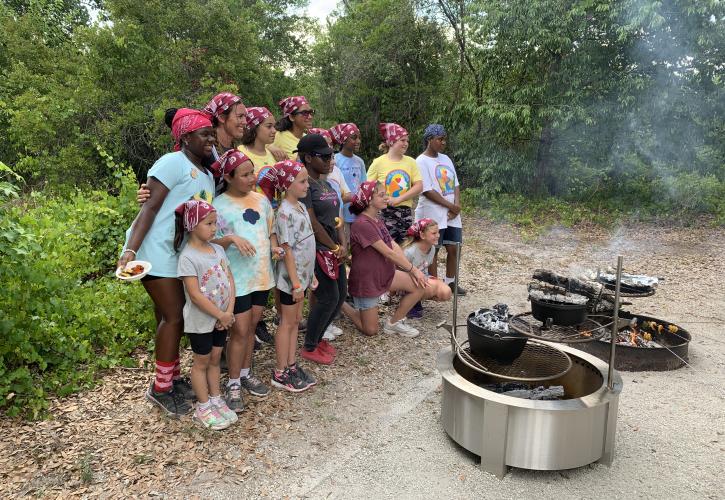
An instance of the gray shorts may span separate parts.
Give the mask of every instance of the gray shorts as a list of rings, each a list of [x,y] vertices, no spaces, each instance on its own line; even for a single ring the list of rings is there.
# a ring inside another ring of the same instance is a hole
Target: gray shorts
[[[378,307],[379,301],[379,296],[371,297],[353,297],[353,305],[356,309],[361,311],[370,309]]]

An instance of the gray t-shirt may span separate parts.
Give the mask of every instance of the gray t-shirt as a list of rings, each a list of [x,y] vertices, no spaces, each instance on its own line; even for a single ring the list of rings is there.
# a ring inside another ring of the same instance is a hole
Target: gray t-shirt
[[[302,289],[305,290],[310,287],[313,278],[316,254],[316,244],[309,215],[305,206],[299,202],[295,206],[285,199],[281,203],[276,215],[275,230],[279,245],[286,243],[291,247],[294,257],[297,273]],[[282,258],[277,263],[277,273],[276,284],[278,289],[288,294],[292,294],[292,283]]]
[[[424,275],[428,276],[428,267],[433,261],[435,254],[435,246],[431,247],[428,253],[423,253],[415,243],[414,243],[404,249],[404,254],[409,261],[417,268],[422,271]]]
[[[178,266],[178,277],[193,276],[197,278],[199,287],[203,295],[224,312],[229,306],[231,298],[231,287],[228,275],[229,263],[222,246],[210,243],[214,250],[211,254],[200,251],[186,244],[179,257]],[[199,309],[192,301],[185,286],[186,302],[183,309],[184,329],[185,333],[208,333],[213,331],[216,323],[216,318]]]

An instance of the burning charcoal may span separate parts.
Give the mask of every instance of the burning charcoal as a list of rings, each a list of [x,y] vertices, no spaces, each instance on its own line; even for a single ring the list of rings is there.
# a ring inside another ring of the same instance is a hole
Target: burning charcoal
[[[482,328],[490,331],[503,333],[507,334],[509,331],[508,319],[509,321],[508,308],[507,304],[498,304],[493,308],[496,310],[480,309],[478,310],[471,319],[471,322]],[[499,314],[499,311],[506,311],[506,314]]]
[[[585,304],[588,302],[588,298],[584,296],[572,293],[562,294],[557,294],[547,293],[541,290],[529,288],[529,297],[539,300],[545,300],[553,302],[571,304]]]
[[[494,305],[492,309],[497,313],[499,317],[508,318],[509,316],[509,306],[506,304],[500,303],[495,305]]]

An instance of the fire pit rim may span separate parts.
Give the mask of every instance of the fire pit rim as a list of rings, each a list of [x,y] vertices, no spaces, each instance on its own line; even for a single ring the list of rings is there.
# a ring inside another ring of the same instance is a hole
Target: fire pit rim
[[[437,356],[437,367],[443,378],[448,382],[460,389],[478,398],[484,399],[509,406],[538,410],[561,411],[569,411],[592,407],[609,402],[612,396],[621,393],[623,386],[622,378],[616,369],[614,373],[614,388],[610,391],[607,386],[608,364],[592,355],[567,345],[541,341],[546,344],[559,349],[574,357],[580,358],[594,366],[600,373],[602,377],[602,385],[595,392],[579,398],[549,401],[524,399],[505,395],[484,389],[468,380],[456,371],[453,364],[455,357],[450,346],[442,349]]]

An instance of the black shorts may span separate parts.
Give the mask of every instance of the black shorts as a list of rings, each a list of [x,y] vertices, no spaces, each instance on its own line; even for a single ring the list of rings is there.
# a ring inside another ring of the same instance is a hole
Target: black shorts
[[[280,302],[282,305],[291,306],[296,304],[293,299],[293,295],[280,290],[279,289]],[[306,290],[305,292],[304,296],[305,294],[306,296]]]
[[[212,351],[212,347],[224,347],[226,342],[227,332],[226,330],[215,330],[209,333],[186,333],[189,337],[192,350],[195,354],[202,355],[207,355]]]
[[[269,294],[269,290],[264,291],[256,291],[243,296],[235,297],[234,314],[240,314],[250,310],[254,306],[258,306],[265,307],[267,304]]]
[[[450,227],[450,226],[440,231],[439,239],[437,247],[448,245],[453,245],[456,243],[462,243],[462,228],[454,227]]]

